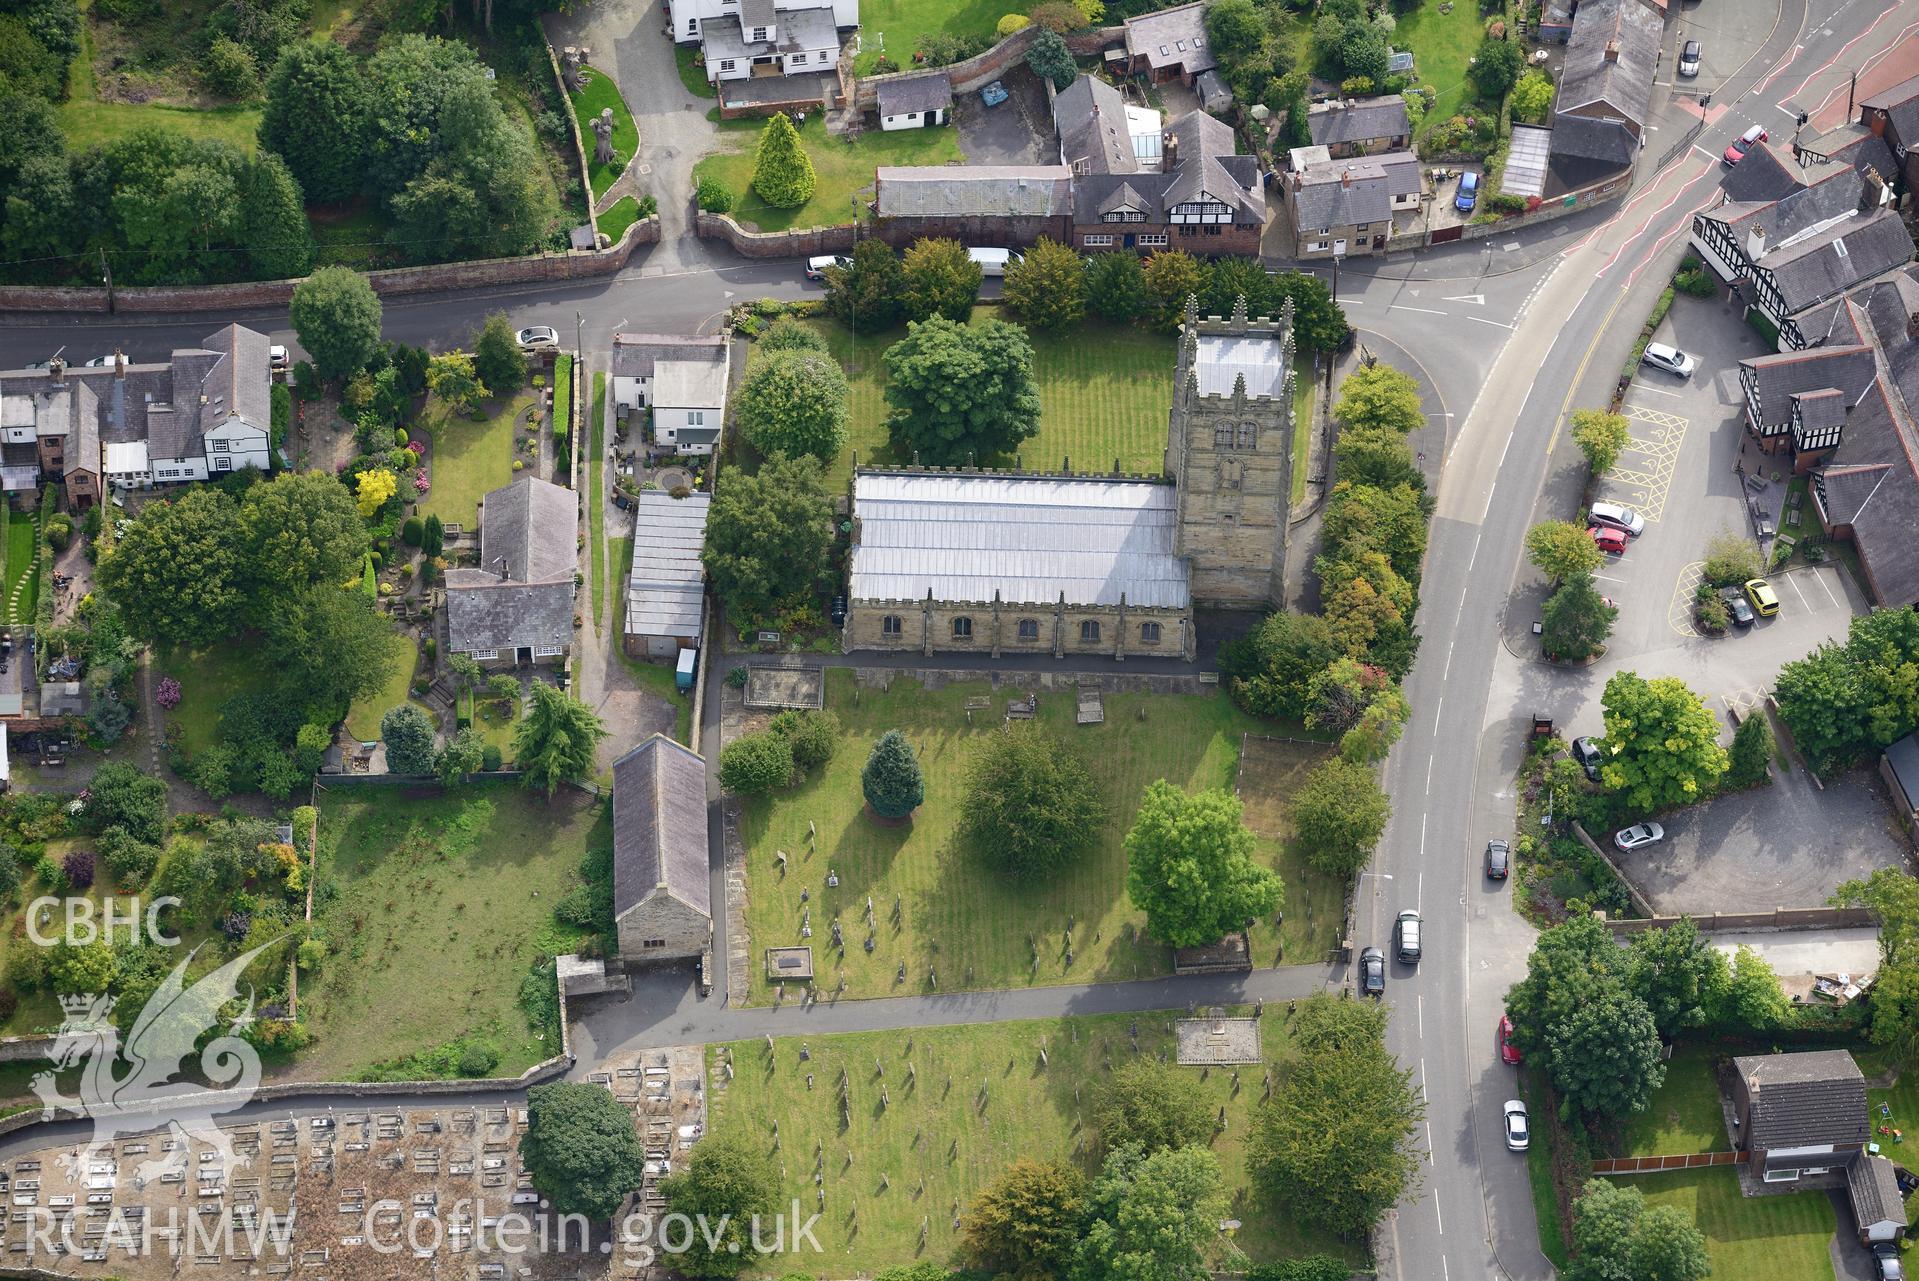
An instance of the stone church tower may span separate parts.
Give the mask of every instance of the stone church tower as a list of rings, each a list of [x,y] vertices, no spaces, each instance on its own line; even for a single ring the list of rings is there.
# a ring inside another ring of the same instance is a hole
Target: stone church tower
[[[1189,298],[1180,337],[1165,470],[1177,481],[1177,549],[1189,563],[1192,600],[1199,607],[1251,609],[1281,604],[1292,467],[1294,363],[1293,304],[1288,298],[1278,319],[1248,320],[1243,296],[1228,319],[1198,317],[1196,300]]]

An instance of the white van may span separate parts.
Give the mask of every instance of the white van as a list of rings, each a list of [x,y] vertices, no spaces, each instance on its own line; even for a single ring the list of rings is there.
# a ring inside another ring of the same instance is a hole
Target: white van
[[[1004,248],[973,248],[968,251],[970,260],[981,268],[984,277],[1003,277],[1009,265],[1020,260],[1022,255]]]
[[[1644,515],[1631,507],[1608,502],[1596,502],[1590,508],[1589,517],[1593,524],[1619,529],[1633,538],[1643,533],[1645,525]]]

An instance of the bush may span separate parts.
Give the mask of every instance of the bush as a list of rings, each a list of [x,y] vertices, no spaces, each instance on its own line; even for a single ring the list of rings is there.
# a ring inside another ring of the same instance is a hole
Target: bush
[[[1513,215],[1525,212],[1527,208],[1526,198],[1501,192],[1488,196],[1487,205],[1492,211],[1507,215]]]
[[[92,886],[95,875],[95,855],[87,851],[72,851],[65,856],[62,866],[62,871],[70,888],[83,890]]]
[[[1374,92],[1375,86],[1372,77],[1361,75],[1347,78],[1341,82],[1341,91],[1348,96],[1369,96]]]
[[[739,795],[761,795],[785,787],[792,781],[795,763],[791,745],[783,735],[771,732],[743,735],[726,746],[721,753],[718,775],[722,788]]]
[[[1774,754],[1775,742],[1769,721],[1762,711],[1754,710],[1739,724],[1728,753],[1728,768],[1722,783],[1728,789],[1746,788],[1770,780],[1768,766]]]
[[[1738,586],[1762,573],[1762,555],[1757,544],[1728,527],[1708,539],[1702,573],[1703,581],[1712,587]]]
[[[1722,635],[1727,631],[1731,620],[1729,606],[1709,587],[1702,583],[1696,598],[1694,613],[1695,624],[1704,632],[1711,635]]]
[[[1012,35],[1030,25],[1030,19],[1022,14],[1010,13],[1003,16],[997,23],[995,29],[997,35],[1002,38]]]
[[[112,874],[118,886],[123,889],[130,889],[144,884],[156,867],[161,852],[158,846],[137,840],[122,826],[115,825],[104,830],[99,837],[97,853]]]
[[[409,517],[403,523],[400,531],[402,540],[406,545],[417,548],[422,544],[424,536],[424,528],[423,521],[417,517]]]
[[[699,208],[703,211],[719,214],[728,213],[734,208],[735,200],[732,191],[710,176],[699,180],[696,196]]]
[[[499,1050],[489,1043],[469,1040],[463,1047],[458,1058],[457,1069],[460,1076],[470,1078],[484,1077],[493,1070],[500,1060]]]
[[[239,99],[251,96],[259,87],[259,69],[251,53],[242,45],[224,36],[214,38],[209,46],[203,65],[203,74],[210,88],[223,97]]]
[[[483,771],[492,772],[500,770],[502,766],[502,753],[499,747],[493,744],[489,744],[484,747],[481,767]]]
[[[71,518],[63,514],[58,514],[47,521],[45,532],[46,543],[56,552],[64,552],[69,546],[74,532]]]
[[[833,756],[841,730],[839,719],[832,711],[812,711],[788,710],[773,716],[768,731],[786,739],[793,763],[801,772],[812,773],[825,766]]]

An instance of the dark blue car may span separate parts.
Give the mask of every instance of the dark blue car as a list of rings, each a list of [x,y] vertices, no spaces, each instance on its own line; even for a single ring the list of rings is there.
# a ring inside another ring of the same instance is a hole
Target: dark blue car
[[[1455,200],[1455,209],[1462,213],[1471,213],[1474,209],[1481,175],[1474,172],[1466,172],[1461,175]]]

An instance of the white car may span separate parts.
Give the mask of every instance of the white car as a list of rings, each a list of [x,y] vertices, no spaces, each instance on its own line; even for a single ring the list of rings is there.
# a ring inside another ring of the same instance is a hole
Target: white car
[[[1633,508],[1616,503],[1601,501],[1592,503],[1588,513],[1589,523],[1615,528],[1635,538],[1644,533],[1645,519],[1642,513]]]
[[[537,326],[520,329],[517,335],[518,344],[524,351],[543,350],[557,350],[559,346],[559,337],[557,331],[551,327]]]
[[[850,266],[851,259],[843,255],[823,255],[808,258],[804,274],[809,279],[823,282],[827,268]]]
[[[1613,841],[1616,847],[1623,852],[1631,852],[1651,845],[1663,840],[1665,834],[1661,825],[1657,823],[1647,822],[1630,826],[1615,833]]]
[[[1642,358],[1643,363],[1683,378],[1689,377],[1696,367],[1696,361],[1692,356],[1666,344],[1648,343]]]
[[[84,362],[83,367],[88,368],[96,368],[108,366],[113,363],[113,355],[102,355],[90,359]]]
[[[1690,78],[1698,76],[1703,53],[1701,42],[1694,40],[1687,40],[1683,45],[1677,68],[1678,76]]]
[[[290,354],[288,348],[279,344],[273,344],[269,346],[270,368],[275,371],[282,371],[288,369],[290,365]]]
[[[1527,1107],[1522,1100],[1507,1100],[1503,1106],[1505,1142],[1510,1151],[1523,1152],[1529,1148],[1529,1132]]]

